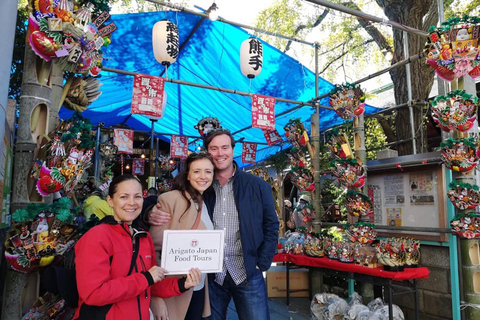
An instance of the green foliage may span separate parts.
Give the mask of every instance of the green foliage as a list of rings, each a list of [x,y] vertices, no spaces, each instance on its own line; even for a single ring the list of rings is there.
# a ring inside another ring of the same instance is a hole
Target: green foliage
[[[21,92],[21,87],[23,71],[23,62],[26,42],[27,26],[26,22],[28,18],[27,4],[25,0],[20,0],[17,13],[17,19],[15,31],[15,36],[11,69],[9,90],[8,93],[9,98],[18,100],[17,101],[19,104],[19,99]]]

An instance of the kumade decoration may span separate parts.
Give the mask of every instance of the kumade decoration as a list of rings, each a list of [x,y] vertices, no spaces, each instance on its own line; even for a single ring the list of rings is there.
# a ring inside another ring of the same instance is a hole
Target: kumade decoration
[[[335,168],[332,173],[342,184],[348,188],[361,188],[365,183],[365,175],[363,166],[358,163],[356,159],[334,159],[331,163],[334,168]]]
[[[453,232],[459,236],[463,238],[472,239],[476,238],[480,238],[480,214],[473,212],[466,214],[458,214],[454,217],[450,223]]]
[[[454,171],[461,172],[469,172],[474,169],[477,164],[479,159],[478,152],[476,148],[476,143],[473,138],[465,138],[458,140],[452,139],[448,139],[444,142],[441,143],[442,150],[441,153],[441,157],[446,167]]]
[[[330,95],[330,104],[334,109],[338,116],[339,116],[343,119],[350,119],[353,117],[357,117],[363,114],[365,109],[365,95],[363,91],[359,85],[351,84],[348,83],[344,85],[337,85],[331,90]]]
[[[478,186],[463,182],[459,181],[452,181],[449,185],[449,189],[447,192],[447,196],[454,206],[461,210],[474,209],[479,205],[479,195],[480,191]]]
[[[361,193],[353,191],[348,191],[345,200],[345,205],[347,213],[353,216],[358,217],[364,217],[373,214],[373,206],[370,199],[365,195]]]
[[[93,3],[87,3],[77,11],[73,12],[73,5],[71,1],[63,0],[35,0],[33,11],[29,18],[28,33],[27,38],[32,49],[38,56],[46,61],[55,60],[62,70],[86,75],[95,76],[101,71],[103,56],[101,48],[110,44],[109,34],[116,30],[116,24],[112,23],[102,27],[103,23],[111,16],[107,12],[103,12],[92,21],[92,16],[94,9]]]
[[[452,130],[457,130],[463,132],[470,130],[474,124],[476,118],[478,98],[466,93],[464,90],[456,90],[447,94],[446,96],[440,95],[435,98],[432,103],[432,116],[434,120],[442,130],[448,132]]]
[[[479,17],[464,16],[460,18],[458,17],[451,18],[442,23],[439,27],[431,26],[425,47],[425,53],[426,59],[429,65],[434,68],[438,76],[447,81],[451,81],[457,78],[464,76],[469,75],[473,78],[480,76],[480,61],[478,45],[478,40],[480,33]]]

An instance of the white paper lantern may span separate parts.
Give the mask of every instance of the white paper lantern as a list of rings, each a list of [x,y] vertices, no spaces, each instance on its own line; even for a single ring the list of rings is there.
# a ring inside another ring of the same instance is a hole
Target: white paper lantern
[[[240,53],[240,62],[241,70],[242,74],[252,79],[259,75],[262,69],[263,59],[263,48],[261,42],[257,39],[251,37],[243,42],[241,46]]]
[[[168,66],[176,61],[179,51],[178,49],[179,45],[179,34],[177,26],[169,20],[163,20],[156,23],[153,28],[152,33],[152,41],[155,58],[157,61],[163,65]]]

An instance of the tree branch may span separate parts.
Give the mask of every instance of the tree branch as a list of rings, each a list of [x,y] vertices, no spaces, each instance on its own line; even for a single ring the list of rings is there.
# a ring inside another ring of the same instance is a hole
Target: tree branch
[[[319,75],[323,74],[330,65],[339,60],[348,53],[351,51],[344,51],[343,51],[341,55],[338,56],[334,59],[328,62],[327,64],[322,71],[319,72]],[[370,39],[356,46],[352,47],[352,50],[365,45],[374,41],[373,39]],[[345,45],[346,44],[345,42],[341,45]]]
[[[356,18],[358,22],[361,26],[372,38],[381,50],[384,49],[389,49],[391,48],[387,40],[374,24],[373,25],[370,21],[360,18],[362,17],[356,17]],[[348,1],[341,4],[355,10],[360,11],[362,11],[358,6],[357,4],[351,1]]]
[[[319,15],[314,23],[310,28],[311,29],[312,29],[318,26],[326,17],[329,12],[329,10],[330,9],[326,8],[321,15]],[[295,36],[302,30],[308,27],[307,26],[306,24],[302,24],[297,27],[293,34],[293,36]],[[292,41],[293,40],[289,40],[283,52],[287,52],[290,48]]]

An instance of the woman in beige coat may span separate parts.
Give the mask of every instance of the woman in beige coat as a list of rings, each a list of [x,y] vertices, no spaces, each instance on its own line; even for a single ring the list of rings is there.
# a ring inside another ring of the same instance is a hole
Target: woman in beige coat
[[[202,200],[202,193],[212,184],[214,172],[214,164],[212,158],[205,152],[191,153],[185,161],[183,170],[174,180],[173,191],[161,194],[158,199],[161,210],[171,214],[170,222],[163,226],[151,226],[149,230],[155,246],[158,265],[160,263],[163,235],[164,230],[169,229],[173,230],[206,229],[214,230],[206,207]],[[179,296],[166,299],[152,298],[151,308],[156,320],[199,320],[210,315],[210,304],[208,294],[208,287],[207,278],[204,273],[200,285]]]

